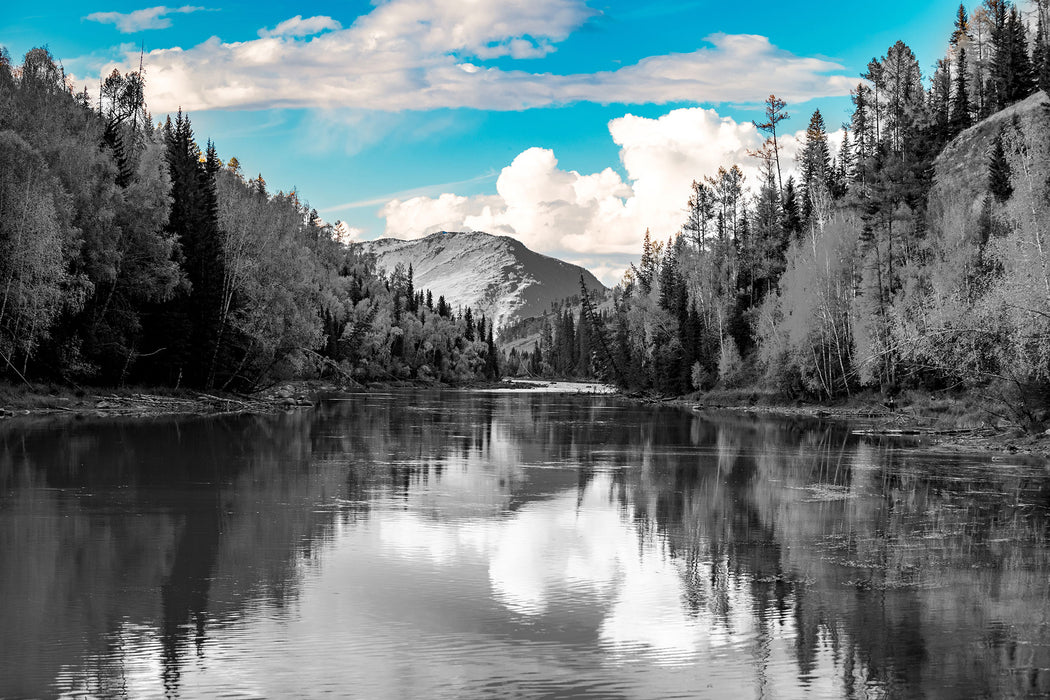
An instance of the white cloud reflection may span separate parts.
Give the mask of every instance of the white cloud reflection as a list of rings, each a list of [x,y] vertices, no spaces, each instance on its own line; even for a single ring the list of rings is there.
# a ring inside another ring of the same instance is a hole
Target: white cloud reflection
[[[529,617],[558,614],[582,604],[600,603],[605,611],[598,631],[600,642],[613,657],[626,662],[640,653],[658,663],[677,663],[691,660],[701,652],[730,643],[730,636],[748,635],[752,630],[751,602],[746,587],[729,586],[728,617],[705,610],[689,613],[684,603],[687,594],[682,562],[671,557],[660,537],[642,533],[609,496],[613,485],[611,474],[599,474],[585,488],[581,495],[571,490],[544,500],[530,502],[503,519],[430,520],[412,512],[383,512],[379,517],[379,535],[384,546],[401,558],[424,559],[437,566],[454,567],[472,559],[486,561],[492,595],[510,612]],[[709,589],[699,595],[713,601],[710,565],[705,565],[691,585]]]

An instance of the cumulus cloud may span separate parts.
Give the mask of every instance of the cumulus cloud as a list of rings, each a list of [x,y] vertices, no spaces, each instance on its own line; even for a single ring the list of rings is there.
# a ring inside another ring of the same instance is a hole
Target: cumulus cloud
[[[162,6],[158,6],[133,11],[129,13],[111,12],[97,12],[87,15],[85,19],[105,24],[114,24],[120,33],[132,33],[144,30],[169,28],[172,24],[172,19],[167,15],[190,13],[207,9],[202,7],[188,6],[173,8]]]
[[[326,16],[315,16],[304,19],[300,14],[295,17],[282,21],[272,30],[260,29],[258,35],[263,38],[274,37],[301,37],[319,34],[325,31],[341,30],[342,26],[338,21]]]
[[[388,111],[465,107],[490,110],[512,110],[585,101],[601,103],[754,102],[773,91],[791,103],[826,95],[846,95],[855,81],[843,75],[843,66],[827,60],[797,56],[774,46],[763,36],[712,34],[705,39],[707,45],[694,52],[650,57],[612,71],[563,75],[491,66],[484,62],[501,56],[521,60],[545,56],[594,13],[583,0],[533,0],[527,3],[464,3],[457,0],[388,0],[343,29],[332,17],[292,18],[261,32],[257,40],[227,43],[215,37],[195,47],[153,50],[148,57],[148,101],[155,112],[171,111],[180,106],[188,110],[286,107],[361,108]],[[125,69],[137,63],[137,55],[126,57]]]
[[[692,180],[717,173],[718,168],[741,164],[748,184],[758,183],[758,162],[747,153],[760,147],[765,137],[750,123],[741,123],[707,108],[676,109],[656,119],[627,115],[609,122],[609,131],[619,150],[627,181],[610,167],[592,175],[560,169],[553,150],[533,147],[521,153],[499,175],[496,195],[466,197],[453,194],[388,201],[379,214],[387,220],[384,235],[402,238],[421,237],[440,230],[478,230],[514,236],[536,251],[555,253],[573,259],[596,272],[605,283],[616,281],[627,264],[625,256],[637,256],[645,230],[662,239],[680,230]],[[802,136],[801,132],[781,135],[781,158],[785,178],[792,174]],[[841,140],[842,131],[828,135],[834,152]]]

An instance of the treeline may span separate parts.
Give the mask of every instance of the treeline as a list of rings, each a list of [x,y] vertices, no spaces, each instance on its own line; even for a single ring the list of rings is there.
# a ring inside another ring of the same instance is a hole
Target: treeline
[[[103,82],[98,97],[74,92],[46,48],[29,51],[20,67],[0,48],[0,315],[0,377],[13,381],[43,380],[104,385],[135,383],[204,389],[248,390],[281,379],[332,374],[364,380],[419,379],[458,382],[498,376],[499,367],[490,324],[466,310],[456,314],[443,299],[414,288],[411,270],[377,271],[374,260],[335,241],[332,230],[294,192],[270,194],[261,175],[246,180],[235,157],[223,164],[210,141],[202,153],[185,114],[156,126],[145,109],[142,75],[113,73]]]
[[[593,361],[593,350],[590,324],[581,321],[582,306],[577,296],[552,304],[551,311],[538,318],[525,319],[504,329],[501,335],[501,342],[506,343],[532,335],[539,337],[531,347],[520,351],[514,346],[506,354],[503,370],[506,374],[524,377],[539,377],[569,379],[594,377],[596,371]]]
[[[1050,89],[1050,0],[1039,0],[1033,29],[1010,2],[988,0],[970,16],[961,6],[946,55],[927,85],[913,51],[900,41],[871,63],[853,94],[854,110],[835,158],[822,114],[812,114],[797,160],[798,179],[782,177],[779,124],[787,117],[785,102],[770,95],[759,128],[770,138],[754,156],[761,166],[759,179],[748,188],[737,165],[693,182],[683,227],[665,243],[647,235],[641,257],[614,291],[614,313],[606,319],[593,312],[594,302],[584,295],[582,312],[596,369],[622,386],[674,394],[720,387],[771,387],[787,395],[827,399],[873,387],[891,395],[906,388],[989,387],[1015,419],[1031,427],[1043,424],[1050,388],[1050,113],[1032,94]],[[979,150],[977,172],[934,182],[934,160],[967,127],[1028,97],[1029,101],[1002,118],[993,136],[982,140],[981,128],[964,136]]]

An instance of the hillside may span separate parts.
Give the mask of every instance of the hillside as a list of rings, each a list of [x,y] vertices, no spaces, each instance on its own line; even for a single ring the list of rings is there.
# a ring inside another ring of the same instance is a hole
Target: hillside
[[[478,309],[495,322],[497,328],[518,320],[542,314],[552,302],[580,294],[579,282],[581,273],[589,289],[605,292],[605,288],[590,272],[578,266],[532,251],[516,239],[480,232],[440,232],[418,240],[382,239],[355,244],[376,255],[378,267],[391,271],[398,264],[413,265],[415,287],[429,289],[435,298],[442,294],[450,304]]]
[[[934,187],[931,196],[931,202],[946,197],[954,197],[978,207],[988,192],[988,174],[989,154],[995,137],[1003,127],[1007,127],[1016,120],[1023,124],[1030,122],[1050,101],[1046,93],[1041,91],[992,115],[967,129],[946,145],[935,161]]]

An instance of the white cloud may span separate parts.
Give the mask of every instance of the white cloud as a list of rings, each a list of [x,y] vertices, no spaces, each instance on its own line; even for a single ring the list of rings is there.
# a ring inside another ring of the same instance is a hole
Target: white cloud
[[[161,6],[132,11],[128,13],[112,12],[97,12],[87,15],[85,19],[105,24],[114,24],[120,33],[132,33],[144,30],[169,28],[172,24],[172,19],[167,15],[190,13],[207,9],[202,7],[188,6],[173,8]]]
[[[319,34],[325,31],[334,31],[339,30],[343,27],[338,21],[326,16],[315,16],[304,19],[300,14],[295,17],[282,21],[272,30],[260,29],[258,35],[263,38],[274,37],[301,37]]]
[[[435,198],[420,196],[410,198],[404,201],[396,199],[389,202],[382,208],[381,215],[387,219],[387,231],[396,230],[399,238],[421,238],[439,231],[470,229],[464,222],[473,217],[487,217],[486,213],[493,207],[502,207],[505,203],[499,196],[483,196],[467,197],[448,193],[444,193]],[[495,228],[485,230],[490,233],[512,233]]]
[[[344,29],[331,17],[294,17],[261,32],[258,40],[226,43],[215,37],[195,47],[152,50],[148,57],[148,102],[156,114],[182,107],[188,110],[287,107],[353,108],[384,111],[421,110],[449,107],[508,110],[587,101],[600,103],[753,102],[774,91],[790,103],[827,95],[845,95],[856,80],[841,75],[843,66],[827,60],[797,56],[776,47],[762,36],[713,34],[705,39],[709,45],[694,52],[651,57],[616,70],[566,75],[485,66],[484,61],[502,56],[520,60],[545,56],[594,13],[583,0],[532,0],[528,2],[461,2],[457,0],[388,0]],[[125,69],[136,64],[138,55],[126,57]]]
[[[660,240],[676,233],[681,227],[692,181],[717,172],[718,168],[741,164],[748,185],[758,182],[758,161],[747,154],[762,145],[764,138],[751,123],[739,123],[708,108],[677,109],[655,119],[629,115],[610,121],[609,128],[628,178],[624,181],[611,167],[593,175],[561,170],[552,150],[533,147],[521,153],[499,174],[496,195],[468,197],[445,193],[435,198],[422,196],[388,202],[379,213],[387,220],[384,235],[402,238],[421,237],[440,230],[477,230],[514,236],[533,249],[572,258],[596,272],[605,283],[616,282],[626,266],[624,255],[637,256],[646,228]],[[785,179],[795,171],[794,160],[803,134],[781,135],[781,160]],[[828,135],[834,152],[841,141],[842,131]]]

